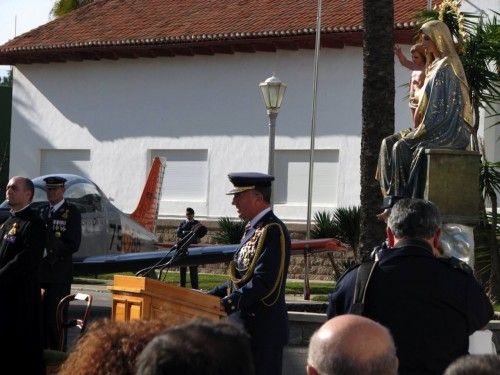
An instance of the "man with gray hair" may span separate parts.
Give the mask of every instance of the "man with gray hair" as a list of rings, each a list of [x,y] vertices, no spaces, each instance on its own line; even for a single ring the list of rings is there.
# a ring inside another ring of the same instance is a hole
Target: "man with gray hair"
[[[389,329],[393,335],[400,364],[399,373],[403,375],[408,374],[441,374],[453,360],[468,353],[468,337],[475,331],[483,328],[493,316],[493,309],[481,286],[475,279],[470,268],[455,258],[437,258],[441,232],[441,219],[436,206],[431,202],[419,199],[402,199],[393,206],[388,220],[387,235],[388,247],[378,252],[376,261],[365,286],[363,315],[376,321]],[[358,272],[363,267],[354,267],[346,272],[339,280],[335,290],[329,295],[328,317],[349,313],[352,311]]]
[[[395,346],[390,333],[386,328],[370,319],[357,315],[346,314],[329,320],[325,323],[313,334],[309,346],[307,366],[307,375],[335,375],[352,374],[375,375],[397,375],[398,363]]]

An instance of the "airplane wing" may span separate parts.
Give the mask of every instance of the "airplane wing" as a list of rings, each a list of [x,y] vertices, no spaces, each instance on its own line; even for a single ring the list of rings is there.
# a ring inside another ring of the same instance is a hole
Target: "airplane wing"
[[[155,251],[130,253],[115,255],[107,255],[91,256],[83,258],[74,258],[73,263],[75,274],[93,274],[123,272],[136,272],[144,268],[152,266],[161,260],[161,265],[169,261],[175,255],[175,251],[165,250],[159,250]],[[239,245],[222,245],[220,246],[194,247],[190,248],[187,255],[179,257],[172,262],[170,266],[175,267],[186,265],[196,265],[225,262],[231,260],[233,255],[237,249]]]
[[[161,250],[145,252],[130,253],[115,255],[101,255],[79,258],[75,256],[73,262],[75,274],[94,274],[124,272],[136,272],[144,268],[151,267],[160,261],[159,267],[170,261],[175,254],[175,251],[167,250]],[[231,260],[239,245],[225,245],[193,246],[189,248],[187,255],[180,256],[173,260],[170,266],[173,267],[227,262]],[[335,239],[323,239],[292,241],[292,255],[303,255],[307,253],[330,251],[343,251],[347,250],[346,245]]]

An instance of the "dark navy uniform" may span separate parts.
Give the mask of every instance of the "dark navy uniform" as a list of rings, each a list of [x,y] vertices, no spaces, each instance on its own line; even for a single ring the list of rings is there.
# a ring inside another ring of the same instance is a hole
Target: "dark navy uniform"
[[[45,228],[43,223],[30,208],[26,208],[11,215],[0,227],[0,337],[2,341],[2,348],[0,356],[2,360],[2,368],[6,373],[31,374],[43,374],[42,346],[40,313],[41,309],[40,285],[37,276],[37,272],[43,252],[45,239]],[[13,358],[22,358],[17,361]]]
[[[47,229],[47,241],[46,250],[41,263],[40,272],[40,279],[42,287],[45,291],[43,302],[46,343],[47,347],[54,349],[59,347],[57,332],[57,328],[55,316],[58,303],[62,298],[71,293],[71,285],[73,274],[72,254],[78,251],[81,240],[81,214],[75,206],[65,201],[55,212],[50,213],[50,205],[44,206],[40,212],[41,218],[45,221]]]
[[[394,248],[381,251],[378,255],[380,260],[375,268],[367,288],[363,315],[372,319],[387,327],[394,338],[400,363],[399,374],[442,374],[446,367],[455,359],[468,353],[468,337],[475,331],[483,328],[493,316],[493,309],[481,286],[475,279],[470,268],[455,258],[445,259],[436,258],[427,242],[416,239],[400,240]],[[344,274],[329,297],[328,317],[349,313],[352,305],[357,266]]]
[[[285,286],[288,270],[290,255],[290,237],[286,226],[269,209],[253,226],[248,228],[230,266],[230,273],[231,281],[214,289],[210,293],[224,298],[221,301],[230,319],[245,327],[251,338],[251,345],[253,358],[257,375],[281,375],[283,348],[288,340],[288,318],[285,299]],[[252,174],[248,181],[243,180],[242,183],[249,182],[252,186],[262,182]],[[237,181],[231,180],[235,186],[239,186]]]
[[[178,226],[176,234],[179,239],[181,239],[188,234],[189,234],[192,228],[200,222],[194,219],[192,220],[183,220]],[[189,266],[191,287],[195,289],[199,289],[198,280],[198,268],[195,264],[195,266]],[[180,275],[180,286],[185,287],[186,283],[186,271],[187,271],[186,267],[179,267]],[[192,243],[198,243],[198,239],[197,239]]]

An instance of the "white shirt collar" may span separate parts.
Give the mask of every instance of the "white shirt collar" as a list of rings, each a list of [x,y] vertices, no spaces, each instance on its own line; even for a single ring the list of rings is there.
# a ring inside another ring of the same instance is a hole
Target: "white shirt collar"
[[[250,226],[250,227],[254,227],[255,224],[264,216],[270,211],[272,210],[270,209],[272,208],[268,207],[267,208],[263,210],[258,214],[249,222]]]
[[[63,204],[65,201],[63,198],[61,201],[56,204],[52,206],[52,205],[50,206],[51,208],[54,212],[58,210]]]
[[[16,213],[22,211],[28,207],[29,207],[31,203],[29,203],[29,204],[20,209],[15,211],[13,209],[9,210],[13,213]]]

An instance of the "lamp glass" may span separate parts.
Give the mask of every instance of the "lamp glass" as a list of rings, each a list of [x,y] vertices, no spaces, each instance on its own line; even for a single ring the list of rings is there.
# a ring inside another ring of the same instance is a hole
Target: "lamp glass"
[[[277,110],[280,108],[286,89],[286,84],[282,83],[279,79],[274,76],[272,76],[265,81],[259,84],[262,96],[267,109],[270,110]]]

